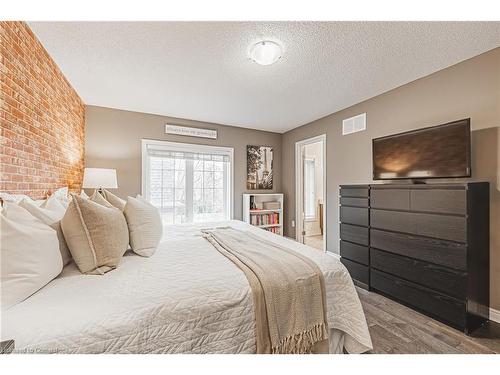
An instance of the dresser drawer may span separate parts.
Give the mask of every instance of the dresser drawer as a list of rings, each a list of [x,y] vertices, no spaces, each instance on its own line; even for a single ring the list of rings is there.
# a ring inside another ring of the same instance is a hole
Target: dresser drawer
[[[369,268],[366,266],[357,263],[346,259],[347,258],[341,258],[341,262],[345,265],[352,279],[356,280],[366,285],[369,285]]]
[[[370,229],[370,239],[371,247],[374,248],[428,262],[449,267],[460,270],[466,270],[467,260],[467,247],[465,244],[415,236],[405,234],[388,232],[380,230]]]
[[[410,208],[410,189],[380,189],[372,188],[371,193],[370,201],[370,205],[372,208],[389,209],[403,210],[408,211]]]
[[[466,198],[466,190],[462,189],[458,190],[454,189],[443,189],[421,190],[411,190],[411,210],[418,211],[443,213],[444,214],[454,214],[465,215],[467,211]]]
[[[457,327],[461,328],[465,327],[465,302],[456,299],[430,289],[374,269],[372,269],[370,275],[370,283],[371,287],[398,300],[441,320],[445,321]]]
[[[340,204],[344,206],[367,207],[368,207],[369,199],[367,198],[363,198],[345,197],[341,197],[340,200]]]
[[[370,223],[371,227],[388,230],[400,232],[411,233],[416,234],[417,230],[416,222],[414,216],[407,212],[385,211],[386,210],[371,209],[370,212]]]
[[[369,215],[368,212],[368,208],[364,208],[352,207],[340,206],[340,220],[342,223],[355,224],[355,225],[368,226]]]
[[[369,196],[369,188],[367,187],[341,186],[340,189],[340,195],[343,197],[365,197],[365,198]]]
[[[367,227],[361,227],[353,225],[345,224],[340,224],[340,239],[359,244],[368,246],[369,231]]]
[[[467,232],[467,218],[465,217],[450,216],[427,214],[413,214],[415,217],[417,228],[416,234],[424,236],[433,237],[441,239],[462,242],[466,242]]]
[[[372,249],[370,255],[371,267],[399,277],[425,286],[453,297],[464,299],[466,295],[466,272],[457,270],[434,264],[405,257],[399,256],[394,254]]]
[[[460,242],[466,242],[466,225],[467,221],[466,217],[428,214],[405,212],[400,212],[372,209],[370,215],[370,225],[374,228],[419,235]]]
[[[344,241],[340,241],[340,255],[350,260],[352,260],[365,265],[369,265],[369,254],[368,247],[348,242]]]

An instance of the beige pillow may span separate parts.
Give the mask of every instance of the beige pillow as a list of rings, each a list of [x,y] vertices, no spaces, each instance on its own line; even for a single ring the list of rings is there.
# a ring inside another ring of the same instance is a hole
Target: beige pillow
[[[103,191],[104,197],[110,204],[117,208],[118,208],[123,211],[125,207],[126,203],[126,201],[108,191],[104,189]]]
[[[39,206],[35,202],[28,199],[24,199],[18,204],[25,209],[36,218],[48,225],[56,231],[59,245],[59,249],[62,257],[63,265],[67,265],[71,260],[71,255],[61,228],[60,222],[64,215],[66,210],[64,207],[55,196],[51,196]]]
[[[115,207],[107,201],[102,195],[103,194],[99,193],[97,188],[89,199],[103,206],[108,207]]]
[[[127,223],[123,214],[120,210],[113,207],[106,207],[87,199],[82,198],[72,193],[72,200],[61,222],[61,226],[69,248],[75,262],[82,273],[103,274],[117,267],[128,246],[129,238]]]
[[[123,212],[126,218],[130,235],[130,245],[133,251],[139,255],[147,257],[153,255],[162,237],[162,221],[158,209],[142,198],[138,196],[138,198],[128,197],[125,207]]]

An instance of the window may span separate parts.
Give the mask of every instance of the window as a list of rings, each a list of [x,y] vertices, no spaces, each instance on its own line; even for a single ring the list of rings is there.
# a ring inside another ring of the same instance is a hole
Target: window
[[[147,200],[159,208],[163,223],[168,224],[195,223],[212,221],[229,220],[232,216],[232,171],[233,149],[231,148],[158,141],[143,140],[143,194]]]
[[[306,220],[316,220],[316,197],[315,174],[315,159],[305,159],[304,162],[304,214]]]

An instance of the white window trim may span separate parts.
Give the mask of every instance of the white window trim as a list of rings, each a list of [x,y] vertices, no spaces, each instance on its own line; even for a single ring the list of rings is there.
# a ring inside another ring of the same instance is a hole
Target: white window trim
[[[216,146],[184,143],[167,141],[163,141],[147,139],[141,139],[142,155],[142,171],[141,194],[145,197],[150,196],[146,190],[147,188],[147,178],[149,174],[147,159],[147,145],[162,146],[170,150],[190,152],[196,153],[201,152],[224,154],[229,157],[229,168],[230,176],[228,196],[226,204],[229,204],[229,218],[231,221],[234,217],[234,148],[230,147]]]

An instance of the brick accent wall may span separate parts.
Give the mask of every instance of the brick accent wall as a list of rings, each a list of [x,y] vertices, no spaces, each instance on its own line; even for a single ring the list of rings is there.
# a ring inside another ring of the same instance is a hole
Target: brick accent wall
[[[26,194],[34,198],[42,198],[59,187],[68,186],[73,191],[80,191],[82,182],[84,163],[84,118],[85,108],[83,102],[25,22],[0,22],[0,190],[17,194]]]

